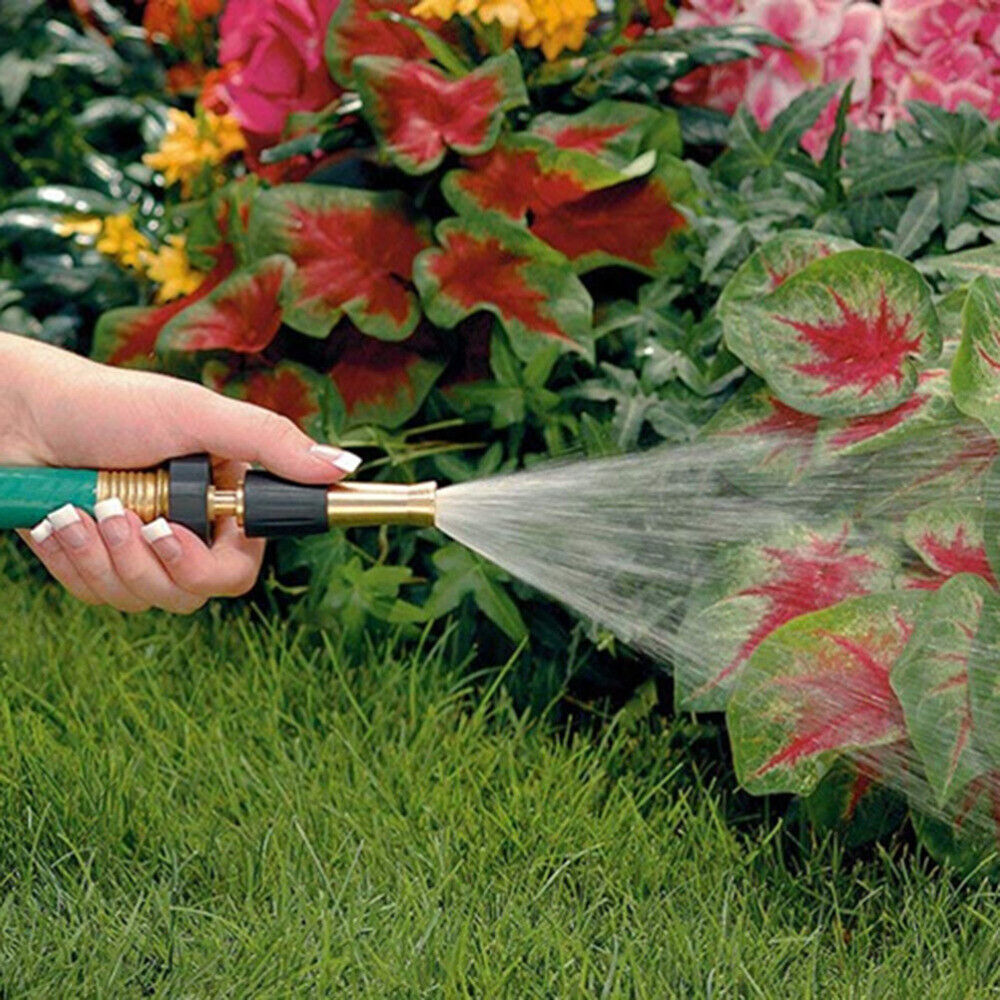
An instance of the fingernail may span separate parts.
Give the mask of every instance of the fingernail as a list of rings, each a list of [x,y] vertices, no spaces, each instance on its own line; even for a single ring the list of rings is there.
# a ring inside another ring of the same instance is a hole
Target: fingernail
[[[118,498],[112,497],[95,503],[94,513],[102,535],[111,547],[118,547],[127,540],[130,534],[129,526],[123,505]]]
[[[155,550],[162,559],[167,562],[174,561],[180,557],[182,553],[181,545],[176,538],[168,522],[163,518],[159,518],[141,528],[142,536]]]
[[[37,545],[41,545],[49,539],[53,535],[54,528],[48,518],[44,519],[31,529],[29,533],[31,538]]]
[[[87,543],[88,535],[81,521],[79,513],[73,505],[67,504],[48,515],[48,519],[57,533],[59,541],[71,548],[81,548]]]
[[[315,444],[310,449],[311,453],[328,462],[345,474],[352,474],[359,468],[362,463],[361,457],[351,452],[327,445]]]

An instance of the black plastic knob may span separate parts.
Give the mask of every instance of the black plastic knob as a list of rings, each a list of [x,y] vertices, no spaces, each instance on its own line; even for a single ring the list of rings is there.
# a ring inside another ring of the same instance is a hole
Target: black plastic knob
[[[212,470],[210,457],[205,454],[174,459],[168,464],[169,488],[168,519],[189,529],[210,545],[213,534],[213,525],[208,515],[208,501],[209,489],[212,485]]]
[[[247,537],[268,537],[301,536],[328,532],[327,501],[327,488],[323,486],[309,486],[288,481],[265,472],[251,471],[246,474],[244,486],[244,530]]]

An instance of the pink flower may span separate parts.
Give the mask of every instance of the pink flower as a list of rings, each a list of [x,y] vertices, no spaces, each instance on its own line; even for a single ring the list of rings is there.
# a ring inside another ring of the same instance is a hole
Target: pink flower
[[[340,92],[326,69],[323,52],[327,26],[339,0],[228,0],[220,24],[220,61],[230,69],[223,87],[228,105],[256,149],[267,146],[282,135],[289,113],[318,110],[332,101]]]
[[[733,111],[742,99],[764,128],[797,96],[822,83],[853,80],[851,121],[868,128],[891,128],[907,113],[906,102],[916,99],[936,103],[952,111],[965,101],[992,118],[1000,117],[1000,0],[883,0],[881,7],[867,0],[686,0],[675,21],[681,27],[742,23],[761,26],[787,43],[788,49],[764,50],[760,58],[737,64],[700,70],[679,82],[674,89],[678,99]],[[813,155],[820,155],[835,123],[837,102],[832,101],[802,143]]]

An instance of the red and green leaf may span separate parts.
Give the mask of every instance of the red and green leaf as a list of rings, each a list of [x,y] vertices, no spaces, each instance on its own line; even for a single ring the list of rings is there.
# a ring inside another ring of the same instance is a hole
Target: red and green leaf
[[[531,232],[570,259],[579,274],[610,264],[619,264],[652,274],[668,271],[679,262],[677,236],[687,229],[687,222],[679,207],[689,196],[692,186],[688,169],[673,156],[661,155],[653,172],[633,179],[589,155],[548,148],[535,136],[513,136],[501,142],[487,155],[470,160],[466,169],[452,172],[446,178],[442,189],[451,204],[463,217],[493,210],[530,228]]]
[[[309,184],[287,184],[260,195],[251,209],[250,240],[259,255],[286,253],[296,264],[295,272],[287,282],[284,294],[285,323],[302,332],[315,337],[325,337],[344,314],[362,331],[383,340],[403,340],[412,335],[421,313],[412,281],[413,259],[431,243],[426,224],[414,218],[404,197],[394,193],[378,193]]]
[[[518,57],[512,51],[484,63],[475,70],[455,80],[430,63],[379,56],[365,56],[355,60],[353,70],[357,87],[363,102],[363,114],[371,126],[383,154],[391,163],[410,174],[426,174],[440,165],[449,149],[464,155],[481,154],[490,149],[498,139],[506,111],[527,104],[528,100]]]
[[[288,257],[274,254],[232,274],[201,299],[171,319],[162,329],[157,339],[157,352],[226,350],[248,354],[258,353],[270,344],[281,325],[282,317],[280,298],[283,286],[294,271],[294,265]]]
[[[777,629],[796,618],[834,605],[846,599],[890,588],[897,562],[891,551],[870,544],[862,545],[852,534],[850,524],[843,520],[818,529],[799,527],[760,543],[740,546],[722,554],[711,572],[711,581],[692,597],[692,609],[680,627],[676,643],[683,654],[675,668],[679,688],[685,692],[684,708],[708,711],[723,709],[735,682],[759,646]]]
[[[903,709],[908,734],[940,806],[950,802],[989,767],[989,762],[975,747],[969,689],[969,663],[984,606],[991,593],[990,587],[977,576],[963,574],[954,577],[927,598],[907,647],[892,668],[891,683]]]
[[[944,369],[931,369],[919,373],[916,388],[912,395],[893,409],[878,413],[837,420],[829,419],[821,422],[818,435],[818,456],[828,460],[854,454],[865,454],[900,445],[909,437],[937,429],[953,416],[948,372]]]
[[[852,848],[883,839],[897,830],[907,818],[906,801],[895,786],[895,779],[908,760],[909,746],[904,742],[857,753],[837,761],[811,794],[802,800],[803,811],[812,823],[826,829],[838,831],[846,847]]]
[[[425,251],[416,261],[414,275],[427,316],[438,325],[449,329],[470,315],[483,310],[493,313],[505,328],[517,352],[526,359],[540,346],[555,342],[566,348],[589,351],[592,334],[592,298],[563,257],[526,231],[506,223],[498,217],[484,217],[445,221],[436,229],[440,246]]]
[[[110,310],[101,316],[95,328],[91,356],[96,360],[116,366],[139,368],[157,368],[155,355],[157,342],[161,332],[168,323],[207,296],[233,273],[234,263],[232,252],[227,245],[216,248],[216,264],[195,292],[160,306],[148,307],[126,307]]]
[[[607,100],[594,103],[584,111],[573,115],[546,113],[534,117],[528,132],[544,139],[560,150],[578,152],[593,156],[616,170],[631,170],[641,156],[648,153],[680,156],[683,147],[677,114],[671,110],[654,108],[635,103]]]
[[[261,406],[285,416],[292,420],[307,433],[317,438],[325,437],[326,417],[333,393],[328,381],[308,367],[284,360],[273,367],[251,368],[243,371],[239,366],[214,359],[205,364],[202,377],[205,384],[216,391]]]
[[[914,510],[907,518],[904,527],[904,539],[937,577],[939,584],[959,574],[974,574],[992,588],[999,587],[987,556],[983,527],[983,509],[980,503],[948,500]],[[926,589],[933,589],[930,581]]]
[[[765,492],[800,480],[807,472],[812,462],[817,433],[821,423],[818,417],[795,410],[781,402],[768,387],[755,377],[746,381],[737,392],[705,426],[702,437],[745,441],[746,461],[728,466],[723,473],[739,485],[754,492]]]
[[[907,792],[911,802],[911,818],[919,841],[938,862],[949,865],[963,873],[974,873],[980,878],[995,878],[1000,872],[1000,771],[992,770],[969,783],[964,792],[950,808],[943,812],[936,807],[932,790],[916,777],[911,775]],[[992,855],[994,860],[984,863]]]
[[[341,402],[344,427],[371,424],[390,429],[400,426],[417,412],[446,366],[446,361],[437,342],[426,329],[420,329],[409,340],[399,343],[381,342],[346,325],[333,335],[340,345],[339,357],[328,373]]]
[[[906,735],[903,712],[890,683],[890,673],[912,634],[924,595],[910,592],[871,595],[847,600],[827,609],[795,619],[768,636],[745,665],[730,701],[727,714],[736,770],[742,785],[754,793],[812,791],[837,757],[897,742]]]
[[[746,308],[758,303],[791,277],[813,262],[845,250],[857,248],[857,244],[850,240],[805,230],[793,230],[774,238],[758,249],[736,272],[722,291],[717,306],[717,313],[722,323],[727,346],[752,368],[759,370],[755,345],[759,332],[757,319]]]
[[[429,59],[431,54],[418,34],[404,24],[393,22],[376,15],[391,13],[408,16],[411,8],[410,0],[340,0],[330,20],[325,45],[326,62],[332,76],[342,87],[349,88],[354,84],[352,69],[356,60],[364,56],[388,56],[407,61]],[[432,29],[440,26],[440,21],[427,22]]]
[[[692,189],[687,167],[673,157],[662,157],[651,175],[593,191],[579,199],[535,215],[530,225],[531,231],[567,257],[581,274],[599,267],[618,264],[652,275],[670,273],[684,261],[677,247],[677,237],[689,227],[678,207]]]
[[[984,480],[1000,450],[990,432],[978,422],[962,418],[955,410],[950,419],[943,420],[929,433],[915,435],[896,451],[887,451],[873,457],[874,464],[871,477],[872,495],[877,505],[875,510],[890,510],[903,513],[950,497],[955,502],[963,502],[974,492],[984,488]],[[994,568],[1000,565],[1000,551]],[[987,530],[987,550],[991,538]]]
[[[915,389],[919,369],[941,352],[938,322],[928,287],[917,271],[907,262],[881,250],[848,250],[815,261],[789,278],[755,304],[743,303],[748,319],[758,326],[749,359],[779,397],[795,409],[822,416],[849,417],[891,410],[908,399]],[[740,342],[731,345],[739,354]]]
[[[981,618],[969,659],[968,670],[970,704],[977,745],[989,758],[994,768],[1000,766],[1000,726],[996,723],[1000,717],[1000,596],[990,591],[985,600]]]
[[[962,337],[952,368],[952,386],[956,405],[965,413],[983,422],[994,435],[1000,436],[1000,279],[980,277],[971,284],[962,312]]]

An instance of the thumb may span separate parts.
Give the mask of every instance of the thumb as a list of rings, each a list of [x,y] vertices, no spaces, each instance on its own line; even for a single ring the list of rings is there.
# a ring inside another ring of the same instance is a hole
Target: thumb
[[[264,408],[219,395],[207,389],[199,389],[197,403],[184,416],[185,436],[190,437],[191,451],[205,451],[226,459],[259,464],[276,475],[303,483],[330,484],[357,470],[361,463],[360,456],[331,445],[317,443],[287,418]]]

